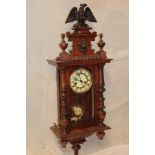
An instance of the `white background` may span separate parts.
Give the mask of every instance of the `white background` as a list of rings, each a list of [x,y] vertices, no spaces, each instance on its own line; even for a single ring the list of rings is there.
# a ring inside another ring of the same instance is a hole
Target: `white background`
[[[1,43],[0,47],[1,59],[0,63],[1,71],[1,102],[0,120],[1,122],[1,148],[0,153],[8,155],[13,154],[20,155],[25,154],[25,117],[26,102],[25,83],[26,80],[25,69],[25,2],[21,1],[7,1],[7,0],[1,4],[0,13],[1,24],[0,33]],[[153,90],[154,82],[154,54],[154,28],[155,26],[153,22],[155,12],[154,11],[154,6],[153,1],[140,1],[134,2],[130,0],[130,154],[135,155],[139,154],[143,155],[150,154],[155,154],[153,142],[154,142],[154,108],[153,110],[154,98]]]

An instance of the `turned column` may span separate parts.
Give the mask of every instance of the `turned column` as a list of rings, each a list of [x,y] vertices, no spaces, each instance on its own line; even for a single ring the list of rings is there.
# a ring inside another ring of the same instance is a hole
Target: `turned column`
[[[104,82],[103,69],[104,64],[103,66],[103,64],[99,64],[98,67],[99,72],[98,81],[98,104],[97,108],[98,122],[98,126],[100,127],[104,127],[103,121],[104,121],[106,113],[104,110],[105,106],[104,107],[104,102],[105,98],[103,96],[103,92],[105,91],[104,84],[105,86]],[[105,134],[103,130],[99,131],[98,131],[97,135],[99,139],[103,139],[103,137]]]
[[[61,109],[60,114],[61,112],[61,117],[60,124],[62,131],[63,134],[67,134],[67,127],[69,123],[67,116],[67,104],[66,106],[67,102],[66,103],[67,95],[67,89],[66,74],[66,69],[65,67],[61,67],[60,70],[60,103]]]

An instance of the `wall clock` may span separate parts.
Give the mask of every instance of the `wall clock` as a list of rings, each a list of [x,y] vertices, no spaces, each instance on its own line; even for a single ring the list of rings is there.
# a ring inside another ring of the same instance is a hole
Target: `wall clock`
[[[58,108],[58,124],[54,123],[54,125],[50,128],[55,134],[59,139],[60,144],[64,147],[66,147],[67,143],[71,143],[74,151],[74,155],[78,155],[78,151],[80,148],[80,144],[85,142],[87,137],[95,133],[100,140],[102,140],[105,134],[105,131],[111,128],[104,123],[105,115],[106,115],[104,101],[103,92],[105,91],[104,84],[104,67],[106,63],[110,63],[112,59],[107,58],[106,53],[103,49],[105,45],[103,39],[103,34],[98,34],[89,30],[93,29],[84,21],[97,22],[97,21],[89,7],[85,4],[81,4],[79,10],[75,7],[71,9],[65,23],[68,23],[76,21],[76,22],[73,26],[73,33],[68,32],[61,35],[62,40],[59,45],[62,51],[59,55],[55,60],[47,60],[49,64],[56,66],[57,76],[57,82],[58,102],[57,100]],[[95,52],[92,48],[91,42],[94,41],[97,36],[99,37],[99,42],[97,43],[99,50]],[[73,47],[71,51],[66,51],[68,44],[65,40],[66,36],[71,43],[72,41],[72,47]]]

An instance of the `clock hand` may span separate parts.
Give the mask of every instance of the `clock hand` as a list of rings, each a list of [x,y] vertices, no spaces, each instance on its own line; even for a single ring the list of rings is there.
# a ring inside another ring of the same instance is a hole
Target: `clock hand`
[[[73,87],[78,83],[75,81],[79,81],[82,85],[83,86],[84,86],[83,82],[80,77],[80,81],[78,78],[74,77],[73,78],[75,82],[75,85],[74,83]]]
[[[80,75],[82,74],[77,75],[79,76],[80,80],[81,84],[82,82],[83,88],[86,83],[86,81],[81,80],[81,79]]]
[[[82,81],[79,73],[80,82],[83,83],[83,81]]]
[[[82,81],[79,73],[75,73],[77,74],[77,76],[81,79],[77,81],[80,81],[82,83],[84,82]]]
[[[80,81],[79,82],[83,83],[83,82],[80,77],[79,75],[77,76],[81,79],[79,80],[78,78],[74,77],[75,82],[76,81]]]
[[[72,78],[76,81],[81,81],[77,79],[79,78],[74,77]]]
[[[75,87],[73,86],[77,85],[77,83],[76,81],[72,87]]]
[[[77,77],[73,77],[74,81],[79,81],[82,85],[83,88],[84,86],[84,81],[82,81],[82,80],[79,73],[76,73]],[[72,86],[74,87],[77,83]],[[79,78],[80,79],[77,78],[78,76]]]
[[[80,78],[79,82],[81,80],[80,76],[80,74],[78,73],[76,73],[77,77],[79,77]]]

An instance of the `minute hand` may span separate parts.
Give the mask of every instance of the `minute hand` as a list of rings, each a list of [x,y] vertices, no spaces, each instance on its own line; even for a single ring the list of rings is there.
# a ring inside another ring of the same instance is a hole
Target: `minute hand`
[[[79,82],[80,81],[82,84],[83,82],[80,76],[80,74],[78,74],[76,75],[80,78]]]
[[[83,88],[85,86],[85,82],[81,79],[80,74],[78,75],[80,79],[80,83],[81,81]]]

